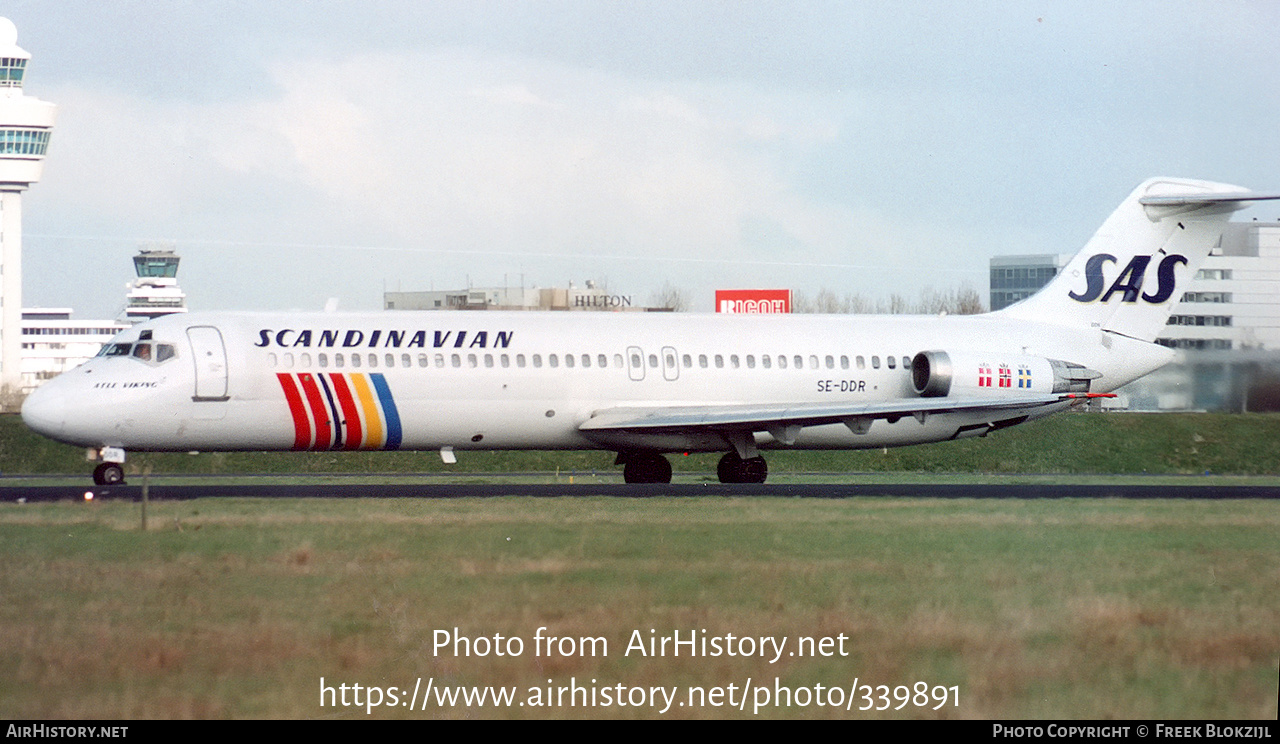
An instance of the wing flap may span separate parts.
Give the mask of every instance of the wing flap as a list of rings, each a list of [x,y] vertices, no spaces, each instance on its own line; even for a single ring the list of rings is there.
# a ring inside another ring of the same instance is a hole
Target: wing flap
[[[610,408],[598,411],[578,427],[583,432],[680,430],[699,429],[715,431],[775,431],[783,434],[784,439],[792,439],[801,427],[841,423],[856,431],[866,431],[866,424],[875,419],[914,416],[920,419],[932,413],[986,410],[996,412],[1045,406],[1069,400],[1072,396],[1043,394],[984,398],[932,398],[902,399],[880,403],[839,403],[688,405]]]

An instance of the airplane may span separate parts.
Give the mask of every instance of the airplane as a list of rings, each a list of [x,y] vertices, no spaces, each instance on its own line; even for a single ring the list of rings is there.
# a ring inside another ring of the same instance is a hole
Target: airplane
[[[857,449],[899,446],[981,436],[1084,404],[1167,364],[1174,352],[1154,342],[1186,285],[1215,246],[1231,213],[1259,200],[1280,198],[1225,184],[1177,178],[1153,178],[1136,188],[1060,273],[1035,295],[1004,309],[980,315],[899,316],[481,312],[275,313],[215,312],[166,315],[120,332],[92,359],[44,384],[26,399],[21,416],[31,429],[54,440],[88,448],[98,460],[93,479],[100,485],[122,484],[127,451],[365,450],[436,450],[447,463],[466,450],[611,450],[628,483],[670,483],[669,452],[723,452],[717,475],[725,483],[764,483],[768,471],[762,452],[773,449]]]

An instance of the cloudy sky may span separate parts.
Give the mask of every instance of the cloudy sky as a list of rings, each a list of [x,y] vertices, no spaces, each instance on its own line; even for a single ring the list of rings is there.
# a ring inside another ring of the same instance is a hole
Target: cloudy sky
[[[696,310],[711,310],[714,288],[777,287],[881,297],[969,285],[985,293],[988,259],[992,254],[1074,252],[1136,184],[1152,175],[1187,176],[1280,191],[1280,3],[1258,0],[1069,3],[840,2],[437,1],[9,0],[2,10],[18,27],[18,44],[32,54],[25,92],[60,106],[43,179],[24,198],[24,305],[73,307],[80,318],[114,316],[122,307],[133,255],[142,243],[172,242],[184,258],[180,278],[193,309],[320,309],[331,296],[345,309],[377,309],[384,291],[502,285],[559,286],[592,278],[643,303],[666,282],[687,292]],[[1276,221],[1275,204],[1242,215]]]

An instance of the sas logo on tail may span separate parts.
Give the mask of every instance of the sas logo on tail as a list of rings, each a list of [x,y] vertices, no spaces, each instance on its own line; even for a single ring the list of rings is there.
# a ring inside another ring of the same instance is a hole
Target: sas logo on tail
[[[1085,270],[1087,285],[1084,293],[1070,292],[1069,297],[1080,302],[1092,302],[1096,300],[1106,303],[1117,292],[1121,293],[1121,302],[1134,303],[1140,298],[1145,302],[1159,305],[1170,299],[1176,289],[1175,266],[1188,264],[1185,256],[1175,254],[1165,255],[1156,268],[1156,287],[1154,292],[1142,292],[1145,275],[1152,260],[1152,256],[1135,256],[1105,291],[1106,280],[1103,270],[1104,263],[1117,263],[1116,257],[1106,253],[1093,255],[1088,259]]]

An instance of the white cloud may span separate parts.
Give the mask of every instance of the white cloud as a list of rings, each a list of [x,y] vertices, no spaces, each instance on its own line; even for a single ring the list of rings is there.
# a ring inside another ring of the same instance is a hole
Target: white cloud
[[[50,194],[70,207],[147,230],[146,237],[398,247],[394,277],[421,281],[443,265],[524,271],[519,256],[633,257],[649,263],[608,264],[645,290],[677,272],[670,264],[691,258],[725,262],[898,267],[921,264],[943,239],[941,227],[893,221],[871,209],[805,193],[797,179],[797,163],[839,143],[848,101],[736,84],[663,83],[529,59],[446,49],[279,61],[269,69],[274,91],[268,99],[203,104],[153,101],[66,88],[52,92],[63,108],[54,157],[65,172],[101,174],[102,178],[63,178]],[[369,266],[367,253],[327,253],[351,285],[309,291],[375,295],[388,271]],[[305,288],[267,287],[246,276],[241,290],[306,305],[289,294]],[[263,251],[263,275],[271,282],[270,250]],[[448,251],[469,251],[482,256],[441,258]],[[806,271],[801,267],[786,276],[795,285]],[[834,278],[821,269],[808,269],[820,281]],[[952,231],[946,238],[952,246],[964,241]]]

